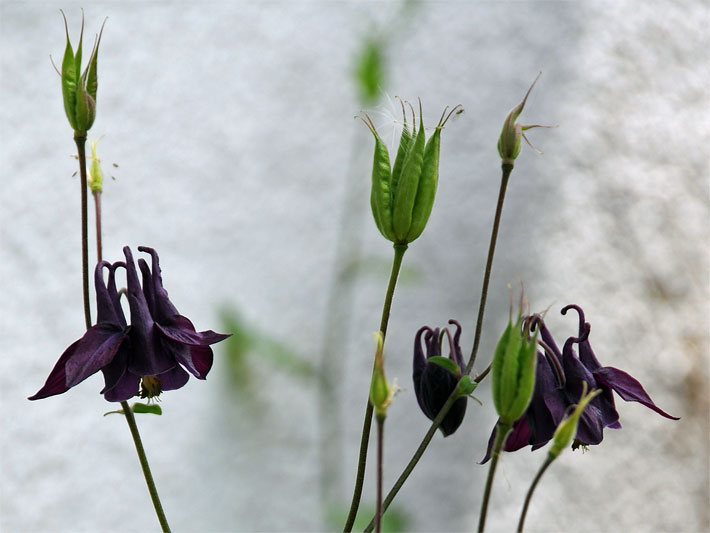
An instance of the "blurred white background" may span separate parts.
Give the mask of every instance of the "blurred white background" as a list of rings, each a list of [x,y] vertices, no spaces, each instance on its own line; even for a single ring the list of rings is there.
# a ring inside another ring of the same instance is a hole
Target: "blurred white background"
[[[140,416],[138,420],[168,518],[176,531],[304,531],[338,529],[352,489],[362,417],[391,248],[379,235],[368,211],[372,137],[354,116],[365,106],[353,74],[366,42],[374,39],[385,53],[381,94],[421,100],[430,126],[445,105],[462,104],[467,110],[443,132],[439,194],[428,227],[406,254],[404,279],[397,290],[388,337],[388,374],[403,386],[387,420],[385,485],[391,486],[430,424],[416,405],[410,380],[413,333],[457,317],[464,324],[463,349],[468,355],[500,171],[495,144],[504,118],[540,70],[544,71],[520,122],[560,125],[557,129],[529,132],[543,156],[524,146],[509,185],[479,362],[482,370],[507,318],[508,284],[524,283],[533,309],[551,308],[548,321],[561,340],[575,331],[576,321],[556,312],[570,301],[584,306],[593,328],[592,343],[602,363],[624,369],[639,379],[659,406],[683,419],[673,423],[638,405],[618,401],[623,430],[607,430],[602,445],[563,456],[540,483],[527,523],[529,531],[708,531],[708,486],[709,147],[710,10],[702,0],[646,4],[629,0],[613,2],[384,2],[94,2],[84,5],[88,36],[108,17],[99,58],[98,116],[89,138],[104,136],[99,148],[107,178],[104,196],[104,256],[117,260],[123,245],[151,245],[160,252],[166,288],[179,309],[203,329],[225,330],[225,314],[238,323],[238,340],[218,347],[210,378],[162,396],[163,417]],[[65,347],[82,335],[78,182],[72,135],[62,109],[59,80],[47,57],[60,61],[65,43],[60,7],[67,13],[72,39],[77,40],[81,3],[3,1],[0,5],[2,230],[0,352],[0,530],[9,532],[144,531],[158,529],[126,424],[98,394],[103,382],[97,375],[63,396],[29,403]],[[438,436],[395,502],[401,527],[413,531],[457,531],[475,528],[486,469],[479,465],[495,417],[487,385],[476,393],[485,406],[470,403],[464,425],[449,439]],[[502,457],[488,522],[491,531],[512,531],[529,483],[545,454],[522,451]],[[319,389],[312,370],[324,363],[338,390]],[[374,502],[374,477],[369,469],[364,498],[366,507]]]

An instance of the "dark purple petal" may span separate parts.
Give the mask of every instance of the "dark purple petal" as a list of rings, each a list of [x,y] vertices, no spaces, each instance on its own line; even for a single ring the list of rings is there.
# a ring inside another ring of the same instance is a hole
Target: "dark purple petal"
[[[160,381],[161,389],[164,391],[179,389],[185,385],[189,379],[189,374],[179,366],[176,366],[172,369],[155,376]]]
[[[212,349],[206,346],[189,346],[187,357],[184,356],[178,357],[178,361],[182,364],[198,379],[205,379],[213,364],[213,354]]]
[[[120,325],[125,328],[127,324],[120,301],[120,296],[116,288],[115,273],[118,267],[125,269],[126,265],[125,262],[120,261],[112,264],[109,273],[108,285],[107,288],[111,302],[113,306]]]
[[[75,351],[81,340],[81,338],[69,346],[61,356],[50,373],[43,387],[34,395],[27,399],[32,400],[41,399],[66,392],[69,388],[66,384],[66,377],[65,366],[67,361],[73,356]]]
[[[538,351],[537,360],[536,381],[532,399],[526,415],[529,424],[532,430],[529,442],[536,449],[548,442],[552,437],[557,425],[545,401],[545,397],[555,398],[559,405],[564,405],[562,392],[558,387],[557,379],[546,356]]]
[[[440,428],[444,437],[446,437],[454,433],[462,423],[465,416],[467,405],[468,403],[467,398],[459,398],[454,403],[447,414],[442,421]],[[440,408],[436,414],[438,415]]]
[[[513,429],[506,440],[504,447],[504,450],[509,452],[516,451],[529,445],[533,434],[533,430],[526,417],[523,417],[514,424]]]
[[[553,420],[555,427],[557,427],[564,417],[566,412],[567,404],[566,397],[557,391],[550,391],[542,398]]]
[[[680,419],[671,415],[659,408],[655,404],[638,381],[627,373],[619,369],[611,367],[604,367],[595,371],[594,374],[601,384],[612,389],[626,401],[633,401],[638,402],[661,415],[672,420]]]
[[[95,373],[110,363],[118,351],[125,338],[124,330],[110,324],[98,324],[90,328],[80,340],[74,351],[73,356],[68,359],[65,365],[67,386],[71,388]]]
[[[156,327],[168,338],[177,342],[188,345],[195,345],[207,346],[224,340],[232,335],[226,334],[220,334],[210,330],[201,332],[197,332],[189,319],[180,315],[175,315],[168,324],[160,324],[156,323]]]
[[[424,333],[428,335],[431,334],[431,329],[427,325],[418,330],[415,336],[414,346],[413,369],[413,379],[415,395],[421,409],[424,411],[425,408],[421,399],[421,377],[426,366],[426,358],[422,349],[421,338]]]
[[[540,336],[542,340],[551,350],[556,357],[560,360],[562,359],[562,355],[560,350],[550,331],[549,330],[542,319],[537,315],[533,315],[539,318],[536,322],[537,328],[538,326],[540,332]]]
[[[130,342],[127,341],[123,343],[111,362],[101,369],[104,377],[104,388],[100,391],[101,395],[105,393],[116,386],[127,371],[128,359],[130,355]]]
[[[154,317],[157,322],[163,323],[175,315],[179,314],[175,307],[169,299],[167,291],[163,288],[161,270],[159,264],[159,258],[157,253],[153,248],[140,246],[139,245],[138,250],[150,254],[152,259],[152,290],[155,300],[155,306]]]
[[[125,401],[139,394],[140,377],[127,370],[122,375],[118,382],[110,389],[103,392],[104,397],[107,401],[114,402],[120,402]]]
[[[116,309],[104,281],[103,272],[104,267],[111,270],[111,264],[105,260],[95,265],[94,282],[96,294],[97,306],[97,323],[105,322],[115,324],[120,324],[119,318],[116,313]]]
[[[170,355],[160,348],[158,334],[143,291],[139,282],[136,269],[130,248],[126,246],[123,250],[126,258],[127,291],[131,317],[131,327],[130,334],[132,357],[129,363],[129,370],[138,376],[155,375],[162,373],[174,367],[177,363]]]
[[[453,337],[453,341],[451,345],[451,352],[450,357],[453,361],[457,363],[462,372],[465,370],[465,365],[462,352],[460,345],[460,337],[462,332],[462,328],[459,322],[453,319],[449,320],[449,324],[456,326],[456,331]]]
[[[603,433],[602,412],[591,402],[585,409],[580,418],[576,438],[579,443],[586,445],[595,445],[600,443],[603,439]]]
[[[148,307],[152,315],[155,317],[155,294],[150,270],[145,260],[141,258],[138,261],[138,265],[141,271],[142,283],[144,295],[146,299]]]
[[[509,452],[516,451],[528,445],[532,434],[532,429],[525,417],[524,417],[514,423],[512,431],[506,440],[503,450]],[[490,460],[496,433],[498,427],[496,422],[488,441],[486,454],[479,464],[484,464]]]

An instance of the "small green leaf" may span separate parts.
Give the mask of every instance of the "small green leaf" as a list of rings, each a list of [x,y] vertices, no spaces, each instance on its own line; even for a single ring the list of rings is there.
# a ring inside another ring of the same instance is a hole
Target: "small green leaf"
[[[119,414],[123,415],[124,413],[124,411],[122,410],[118,410],[114,411],[110,411],[103,414],[104,417],[111,414]]]
[[[134,403],[131,407],[132,411],[137,414],[147,414],[162,415],[162,410],[160,406],[156,404],[152,404]]]
[[[441,356],[432,356],[427,358],[427,363],[431,363],[441,367],[446,370],[454,376],[458,378],[461,374],[461,371],[457,364],[449,358]]]

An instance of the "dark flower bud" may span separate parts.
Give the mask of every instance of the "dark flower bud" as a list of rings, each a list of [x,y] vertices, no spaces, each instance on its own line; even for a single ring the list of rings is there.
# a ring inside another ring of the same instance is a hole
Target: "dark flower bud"
[[[517,123],[517,120],[524,108],[528,97],[540,75],[538,74],[523,99],[506,117],[498,142],[497,148],[503,164],[513,165],[521,150],[523,138],[530,146],[530,143],[525,135],[524,131],[535,128],[541,127],[546,128],[551,126],[531,125],[522,125]]]
[[[447,327],[442,330],[423,327],[416,333],[414,346],[413,375],[415,394],[420,407],[424,413],[430,420],[434,420],[452,393],[457,390],[457,385],[465,367],[460,346],[461,325],[456,321],[451,319],[448,323],[456,326],[456,331],[453,337]],[[457,399],[441,423],[440,428],[444,436],[452,435],[458,428],[462,422],[466,412],[467,400],[464,396]],[[445,336],[449,341],[449,359],[442,358],[441,346]],[[422,348],[422,340],[426,348],[426,357]],[[446,364],[443,359],[451,364]]]

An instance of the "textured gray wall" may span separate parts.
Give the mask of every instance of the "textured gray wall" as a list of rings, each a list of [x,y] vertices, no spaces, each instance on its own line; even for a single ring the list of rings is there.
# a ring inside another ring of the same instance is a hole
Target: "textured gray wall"
[[[353,117],[360,109],[349,75],[361,40],[373,28],[398,31],[389,48],[389,93],[423,100],[429,125],[444,105],[462,103],[467,110],[444,131],[439,195],[428,229],[407,253],[406,264],[420,275],[397,290],[388,340],[388,373],[404,386],[388,418],[385,484],[390,486],[429,425],[414,402],[410,378],[412,337],[418,326],[459,318],[465,324],[464,351],[469,349],[498,177],[496,142],[502,120],[540,69],[544,71],[522,120],[560,125],[529,134],[544,156],[524,147],[509,189],[480,359],[486,362],[507,315],[508,285],[524,281],[533,309],[551,306],[550,321],[563,338],[575,325],[556,311],[570,301],[584,305],[592,325],[595,350],[604,363],[625,369],[638,378],[661,407],[684,418],[671,423],[637,404],[618,403],[624,429],[606,432],[604,442],[587,453],[566,453],[542,482],[529,517],[530,531],[699,531],[708,529],[708,196],[710,123],[708,9],[703,2],[619,2],[424,2],[402,28],[395,29],[396,4],[371,2],[204,2],[95,2],[85,8],[90,33],[109,15],[100,58],[99,113],[92,135],[105,135],[100,149],[109,179],[104,197],[105,256],[116,259],[123,245],[150,244],[161,253],[165,282],[175,303],[201,328],[218,328],[217,307],[238,304],[246,320],[317,362],[346,180],[359,180],[359,206],[348,228],[361,239],[363,255],[389,261],[390,249],[377,233],[368,213],[367,187],[371,138]],[[61,397],[30,403],[25,398],[37,390],[62,350],[82,333],[77,177],[71,135],[64,118],[58,80],[46,56],[62,57],[63,37],[59,6],[67,12],[73,37],[78,29],[79,4],[3,2],[0,6],[2,149],[0,380],[1,417],[0,528],[4,531],[138,531],[157,527],[124,421],[100,415],[111,407],[97,394],[102,382],[97,376]],[[318,493],[317,400],[313,387],[267,365],[258,366],[261,412],[232,394],[219,346],[210,378],[163,396],[164,417],[138,420],[169,518],[177,531],[315,530],[324,528]],[[413,531],[471,530],[477,516],[485,468],[478,465],[494,419],[487,386],[481,389],[484,408],[471,403],[464,426],[449,440],[438,437],[398,498]],[[357,280],[348,336],[338,355],[346,358],[342,387],[345,442],[343,493],[351,491],[363,407],[386,274],[380,270]],[[502,459],[490,516],[490,530],[511,531],[528,485],[544,454],[522,451]],[[372,502],[375,482],[369,472],[365,499]]]

